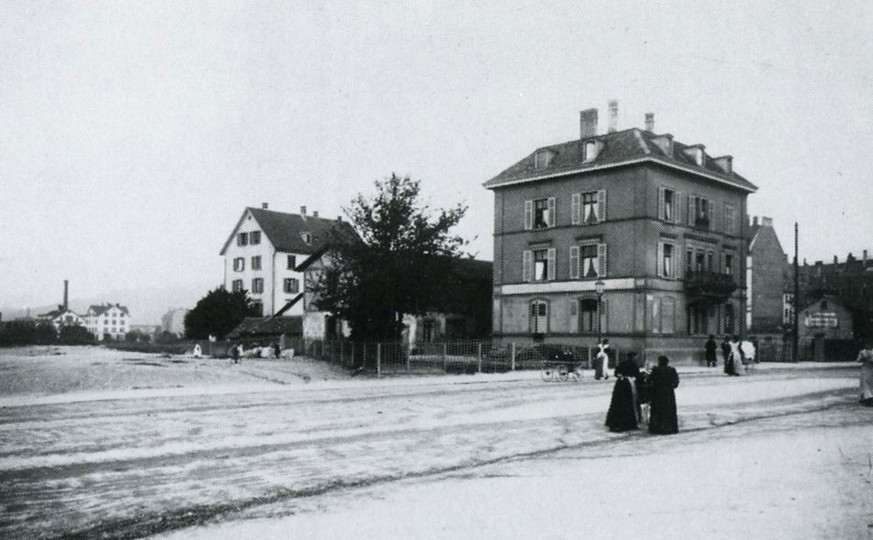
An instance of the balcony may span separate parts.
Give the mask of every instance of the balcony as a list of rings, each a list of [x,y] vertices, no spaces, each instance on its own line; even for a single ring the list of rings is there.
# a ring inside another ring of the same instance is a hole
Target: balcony
[[[732,275],[711,272],[699,271],[687,271],[685,278],[685,291],[690,303],[701,302],[712,304],[721,304],[728,300],[737,287]]]

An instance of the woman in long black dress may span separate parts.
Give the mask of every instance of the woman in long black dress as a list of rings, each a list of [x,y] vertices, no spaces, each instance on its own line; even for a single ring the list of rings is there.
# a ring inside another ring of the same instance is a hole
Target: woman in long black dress
[[[669,361],[667,357],[662,355],[658,359],[658,366],[652,368],[650,377],[651,387],[651,396],[649,430],[651,434],[673,434],[678,433],[678,424],[677,409],[674,390],[679,384],[679,378],[676,370],[668,365]]]
[[[635,380],[640,374],[639,367],[631,357],[621,361],[615,369],[616,380],[609,409],[606,418],[606,426],[613,432],[621,432],[638,429],[638,417],[639,409],[636,395]]]

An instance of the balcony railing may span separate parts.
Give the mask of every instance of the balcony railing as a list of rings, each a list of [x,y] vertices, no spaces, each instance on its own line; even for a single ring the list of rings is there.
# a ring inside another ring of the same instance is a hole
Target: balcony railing
[[[686,295],[693,301],[703,301],[711,303],[722,303],[726,301],[736,289],[737,285],[732,275],[712,272],[700,271],[687,271],[685,278],[685,287]]]

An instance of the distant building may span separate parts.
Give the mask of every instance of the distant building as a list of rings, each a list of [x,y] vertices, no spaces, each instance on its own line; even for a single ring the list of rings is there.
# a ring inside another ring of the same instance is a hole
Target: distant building
[[[83,325],[85,324],[85,320],[80,316],[68,308],[69,280],[64,280],[63,304],[58,305],[57,309],[48,312],[43,314],[37,315],[37,320],[43,322],[48,322],[52,323],[57,331],[60,331],[61,327]]]
[[[668,133],[655,133],[653,116],[647,116],[645,129],[616,130],[617,103],[611,102],[608,132],[597,133],[597,109],[590,109],[580,114],[580,138],[568,142],[541,147],[483,184],[494,193],[494,255],[493,330],[497,342],[541,341],[593,347],[600,332],[620,349],[630,349],[654,356],[664,351],[676,361],[702,361],[707,334],[743,334],[745,329],[745,275],[748,237],[747,196],[758,189],[735,170],[731,156],[710,157],[702,144],[681,144]]]
[[[851,310],[854,316],[854,337],[861,341],[873,339],[873,259],[868,258],[868,251],[863,249],[861,258],[856,258],[851,252],[841,263],[836,255],[831,264],[817,261],[811,266],[804,261],[798,269],[799,285],[801,298],[800,305],[806,305],[824,296],[830,296]]]
[[[97,340],[112,339],[116,340],[123,338],[130,328],[130,317],[128,308],[119,304],[108,304],[91,305],[84,316],[86,328]]]
[[[813,361],[843,361],[854,360],[858,348],[854,339],[853,320],[853,312],[832,295],[826,295],[808,304],[799,313],[799,351],[800,360]]]
[[[130,325],[129,330],[131,332],[137,332],[150,338],[152,338],[161,332],[161,325]]]
[[[160,331],[163,332],[168,332],[182,338],[185,333],[184,318],[190,310],[183,308],[178,308],[176,309],[172,309],[162,316],[161,320]]]
[[[37,316],[37,321],[49,322],[53,324],[56,330],[60,330],[63,326],[81,326],[85,325],[85,320],[80,316],[68,308],[66,308],[62,305],[59,305],[57,309],[48,312]]]
[[[220,253],[224,258],[224,287],[232,291],[247,291],[259,313],[266,317],[301,317],[304,337],[314,339],[324,338],[332,325],[328,313],[315,309],[311,288],[321,269],[328,263],[326,255],[331,241],[340,238],[358,241],[358,237],[351,225],[339,219],[319,218],[317,212],[308,215],[305,206],[296,214],[268,210],[266,202],[261,209],[247,207],[231,232]]]
[[[749,225],[749,242],[746,283],[747,291],[747,308],[746,315],[748,332],[752,334],[782,334],[783,330],[785,281],[786,256],[773,227],[772,218],[762,217],[760,221],[756,215]]]

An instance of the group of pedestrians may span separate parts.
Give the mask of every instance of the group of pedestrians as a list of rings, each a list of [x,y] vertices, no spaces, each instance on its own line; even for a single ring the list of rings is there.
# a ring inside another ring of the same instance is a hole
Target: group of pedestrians
[[[756,362],[756,350],[754,344],[748,340],[740,340],[739,336],[734,335],[730,339],[726,336],[720,346],[722,354],[725,374],[733,376],[739,376],[748,371],[752,365]],[[710,335],[704,347],[706,363],[707,367],[716,367],[718,363],[717,354],[718,346],[716,343],[714,335]]]
[[[678,434],[678,421],[675,392],[679,384],[679,376],[675,369],[669,365],[669,359],[663,355],[659,356],[657,366],[653,367],[650,374],[640,369],[635,359],[636,354],[631,352],[617,366],[614,371],[616,379],[606,419],[606,426],[613,432],[621,432],[638,429],[639,422],[643,421],[642,404],[648,404],[649,409],[648,428],[651,434]]]

